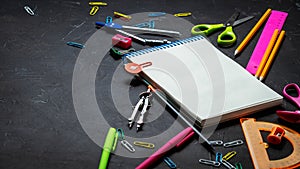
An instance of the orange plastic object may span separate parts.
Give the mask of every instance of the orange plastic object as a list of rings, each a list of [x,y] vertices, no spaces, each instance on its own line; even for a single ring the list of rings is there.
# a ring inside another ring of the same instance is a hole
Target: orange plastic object
[[[277,126],[273,127],[271,132],[268,136],[267,139],[269,143],[274,144],[280,144],[281,140],[285,133],[284,129],[280,127],[275,127]]]

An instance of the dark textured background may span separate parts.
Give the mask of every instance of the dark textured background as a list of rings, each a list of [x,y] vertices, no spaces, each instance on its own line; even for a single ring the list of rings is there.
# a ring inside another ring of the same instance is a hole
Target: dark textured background
[[[300,84],[300,59],[299,55],[300,35],[300,2],[296,0],[272,0],[260,1],[256,0],[250,1],[228,0],[224,1],[216,0],[209,1],[155,0],[147,0],[141,1],[135,0],[107,1],[108,7],[101,7],[98,13],[94,16],[89,16],[90,7],[87,1],[33,1],[2,0],[0,10],[0,139],[0,168],[7,169],[18,168],[22,169],[33,168],[76,168],[93,169],[97,168],[101,152],[101,148],[91,141],[82,129],[77,119],[72,100],[72,75],[75,63],[80,50],[66,45],[66,41],[74,41],[84,43],[95,31],[94,22],[103,20],[114,11],[118,11],[129,14],[143,12],[164,11],[171,14],[186,11],[191,11],[193,16],[184,18],[194,24],[203,23],[215,23],[226,21],[236,8],[241,11],[242,16],[255,15],[254,19],[234,29],[238,37],[238,45],[247,33],[254,25],[267,8],[288,12],[289,14],[284,26],[286,36],[271,70],[264,83],[280,94],[285,85],[292,82]],[[207,151],[194,141],[178,152],[174,152],[170,157],[176,162],[179,168],[210,168],[197,163],[198,159],[207,157]],[[238,119],[227,123],[220,125],[210,140],[220,139],[225,142],[237,139],[244,139]],[[290,124],[279,119],[274,112],[278,109],[296,110],[296,106],[285,100],[282,106],[259,112],[252,116],[259,120],[282,124],[287,126],[299,132],[299,126]],[[145,159],[133,159],[112,155],[109,164],[109,168],[133,168]],[[246,144],[228,150],[234,150],[239,153],[232,162],[241,162],[244,168],[253,168]],[[281,158],[293,150],[286,140],[283,140],[283,146],[271,149],[269,154],[271,159]],[[245,67],[259,37],[257,34],[236,61]],[[164,112],[164,117],[155,123],[162,126],[145,125],[147,132],[151,132],[151,127],[165,128],[169,125],[164,120],[171,121],[174,117],[170,114]],[[132,102],[136,100],[137,93],[145,89],[144,87],[132,87]],[[26,4],[35,10],[36,16],[30,16],[22,9]],[[231,58],[236,46],[226,49],[220,49]],[[121,61],[116,61],[108,56],[106,62],[113,64]],[[163,162],[158,164],[155,168],[168,168]],[[214,44],[217,33],[209,37]],[[104,71],[113,72],[112,68],[107,67]],[[117,126],[126,126],[127,120],[125,119],[123,124]],[[105,91],[97,90],[97,94],[105,93]],[[108,80],[107,85],[111,84]]]

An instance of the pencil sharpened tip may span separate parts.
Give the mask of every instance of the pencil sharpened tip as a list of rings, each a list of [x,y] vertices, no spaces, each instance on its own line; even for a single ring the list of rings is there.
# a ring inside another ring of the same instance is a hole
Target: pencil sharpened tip
[[[258,80],[263,81],[264,77],[263,78],[262,76],[258,78],[260,79]]]
[[[235,50],[234,55],[235,58],[239,53],[239,51],[237,50]]]

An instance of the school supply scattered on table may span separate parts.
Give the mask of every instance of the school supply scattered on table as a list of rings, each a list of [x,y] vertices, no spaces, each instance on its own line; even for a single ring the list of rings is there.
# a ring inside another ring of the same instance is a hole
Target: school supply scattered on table
[[[140,37],[124,31],[122,30],[117,29],[114,31],[116,31],[129,37],[133,39],[134,41],[143,45],[156,46],[164,44],[169,44],[172,42],[166,39],[161,40],[145,39]]]
[[[218,24],[200,24],[195,26],[191,29],[191,33],[194,35],[205,35],[207,36],[223,28],[225,28],[225,29],[222,33],[218,35],[217,41],[219,45],[224,47],[228,47],[232,45],[236,42],[236,36],[232,29],[232,27],[233,27],[240,24],[245,22],[253,18],[253,16],[249,16],[236,21],[239,15],[239,12],[235,12],[230,18],[230,19],[223,24],[224,23]]]
[[[224,160],[228,161],[229,160],[237,154],[237,152],[235,151],[231,151],[229,152],[222,157],[222,160]]]
[[[91,9],[89,14],[92,16],[93,16],[98,12],[99,8],[98,6],[93,6]]]
[[[247,65],[246,70],[248,70],[251,74],[255,75],[264,54],[270,41],[275,30],[276,28],[280,32],[287,17],[288,13],[274,10],[272,10],[270,15],[264,28],[262,32],[254,50]]]
[[[179,148],[188,141],[193,138],[194,134],[193,128],[189,127],[185,129],[171,139],[164,145],[160,148],[143,162],[138,166],[137,165],[136,169],[143,169],[148,168],[160,159],[162,159],[165,155],[168,152],[172,149],[175,148]]]
[[[220,164],[222,164],[228,169],[236,169],[236,167],[227,161],[226,160],[222,160],[222,163]]]
[[[127,63],[125,66],[125,70],[129,73],[136,74],[141,72],[142,70],[142,68],[147,67],[152,65],[152,62],[145,62],[140,64],[132,63]]]
[[[183,17],[190,16],[193,14],[190,12],[185,12],[183,13],[177,13],[173,15],[177,17]]]
[[[237,48],[234,53],[234,56],[236,56],[242,51],[252,38],[262,25],[267,19],[271,13],[271,9],[268,9],[259,20],[256,24],[247,35],[241,43]]]
[[[164,160],[164,162],[170,167],[168,168],[175,169],[176,169],[177,166],[174,161],[172,161],[169,157],[165,157]]]
[[[35,14],[33,10],[28,6],[24,6],[24,9],[29,15],[34,16]]]
[[[114,47],[113,46],[110,50],[110,54],[114,59],[118,59],[122,58],[123,55],[128,53],[133,52],[136,50],[133,48],[132,47],[126,50],[124,50]]]
[[[167,14],[164,12],[156,12],[148,14],[149,17],[155,17],[164,16]]]
[[[215,146],[222,146],[223,145],[223,141],[221,140],[216,140],[212,141],[209,141],[210,145]]]
[[[88,3],[90,4],[88,5],[95,6],[107,6],[107,3],[103,2],[99,2],[95,1],[96,2],[93,1]]]
[[[114,16],[117,18],[120,18],[126,21],[129,21],[132,17],[128,15],[118,12],[114,12]]]
[[[264,79],[267,74],[268,70],[269,70],[272,63],[279,48],[283,40],[285,32],[283,29],[280,33],[278,38],[275,44],[269,57],[268,58],[268,59],[263,69],[261,75],[260,73],[259,80],[262,81]]]
[[[112,23],[113,20],[111,16],[107,16],[106,19],[106,23]]]
[[[291,84],[288,84],[284,87],[283,92],[284,97],[291,101],[299,108],[300,108],[300,89],[298,85],[294,83],[289,83]],[[300,111],[298,110],[294,111],[290,111],[278,110],[276,112],[279,117],[289,122],[294,123],[300,123]],[[296,94],[296,96],[290,95],[294,93]],[[289,93],[292,92],[291,94]]]
[[[152,66],[143,68],[142,73],[138,74],[155,87],[155,89],[159,89],[167,95],[168,101],[172,103],[173,107],[178,108],[177,105],[181,106],[182,113],[189,116],[200,123],[200,125],[212,125],[221,122],[241,117],[266,108],[281,104],[282,100],[281,96],[259,81],[249,74],[245,69],[222,53],[206,39],[201,36],[194,37],[174,42],[170,44],[133,52],[124,56],[128,61],[137,64],[148,62],[152,62]],[[220,63],[220,68],[222,71],[222,78],[212,78],[207,67],[217,64],[213,61],[212,65],[205,65],[204,62],[212,57],[217,58]],[[220,98],[224,97],[224,104],[222,101],[222,111],[211,111],[211,107],[213,103],[214,98]],[[224,93],[214,93],[214,86],[224,87]],[[194,87],[191,85],[191,79],[196,83]],[[186,77],[193,78],[186,81]],[[185,95],[185,99],[182,99],[182,95]],[[243,86],[242,84],[236,82],[243,82]]]
[[[247,143],[250,153],[254,167],[257,169],[278,168],[286,169],[289,168],[296,168],[300,166],[300,134],[295,131],[284,126],[279,126],[281,125],[265,122],[256,121],[256,120],[252,118],[241,118],[240,121]],[[285,134],[283,137],[287,139],[291,144],[293,148],[292,153],[284,158],[275,160],[270,160],[266,150],[266,143],[264,143],[260,132],[261,131],[271,132],[273,127],[280,127],[284,129]]]
[[[122,141],[120,141],[122,146],[130,152],[133,153],[135,152],[135,148],[126,140],[125,141],[124,131],[120,128],[117,129],[118,134],[118,138]]]
[[[111,22],[113,23],[95,22],[96,26],[100,26],[101,27],[103,26],[114,29],[119,29],[131,31],[142,33],[156,34],[160,35],[164,35],[173,37],[179,37],[181,35],[180,32],[176,31],[164,30],[160,29],[144,28],[140,28],[132,26],[128,26],[122,25],[115,23]]]
[[[85,47],[85,46],[79,43],[73,42],[67,42],[67,45],[79,48],[81,48],[81,49]]]
[[[238,146],[243,144],[243,141],[241,140],[237,140],[229,142],[223,144],[224,147],[226,148],[231,147]]]
[[[99,165],[99,169],[106,169],[107,164],[109,159],[110,153],[115,150],[117,143],[116,145],[118,138],[118,134],[116,129],[111,127],[108,131],[104,144],[102,152],[101,159]]]
[[[155,21],[154,20],[150,20],[150,21],[145,22],[134,25],[135,27],[144,28],[155,28]]]
[[[280,144],[283,136],[284,136],[285,132],[283,128],[282,127],[274,126],[271,131],[269,135],[267,137],[268,143],[275,144]]]
[[[146,92],[142,92],[139,96],[139,100],[137,104],[135,106],[131,116],[128,119],[128,124],[129,128],[132,128],[133,124],[135,120],[135,117],[139,109],[141,109],[141,112],[139,118],[137,122],[137,131],[141,130],[141,128],[144,123],[144,116],[148,109],[151,107],[150,98],[152,94],[151,95],[151,90],[148,88]]]
[[[205,159],[199,159],[199,163],[212,166],[217,167],[218,167],[222,164],[221,163],[216,161]]]
[[[127,49],[131,47],[132,39],[128,37],[123,36],[119,34],[117,34],[113,36],[112,39],[112,45],[115,46],[119,47],[123,49]]]
[[[262,71],[268,59],[273,47],[274,46],[279,33],[277,28],[276,30],[275,28],[275,30],[270,41],[264,54],[261,61],[255,74],[256,79],[258,77],[260,77]]]
[[[138,141],[134,141],[133,144],[137,146],[147,148],[152,149],[156,146],[152,143]]]

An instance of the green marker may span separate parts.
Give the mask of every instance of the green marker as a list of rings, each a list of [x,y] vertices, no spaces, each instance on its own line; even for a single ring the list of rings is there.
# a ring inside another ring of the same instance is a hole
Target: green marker
[[[107,134],[103,148],[102,154],[100,162],[98,169],[106,169],[107,164],[109,159],[110,153],[110,152],[115,150],[117,141],[118,139],[118,134],[115,128],[110,128]]]

